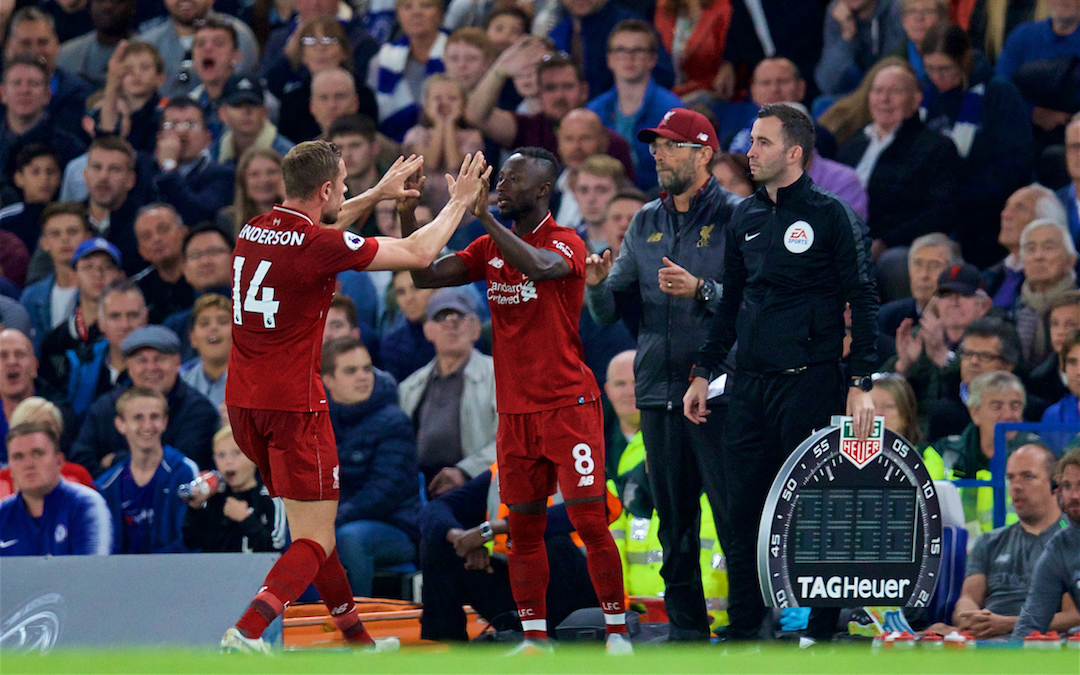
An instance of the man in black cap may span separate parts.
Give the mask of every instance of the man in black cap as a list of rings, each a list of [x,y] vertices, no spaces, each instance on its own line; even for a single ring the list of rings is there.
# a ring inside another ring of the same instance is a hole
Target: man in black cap
[[[217,114],[224,127],[223,134],[210,146],[211,159],[221,164],[235,164],[247,149],[253,147],[269,148],[284,156],[293,147],[293,143],[279,133],[278,129],[270,120],[265,90],[256,78],[234,75],[226,83],[218,105]]]
[[[119,460],[126,444],[114,422],[116,415],[116,401],[129,386],[144,387],[160,392],[168,401],[168,424],[162,437],[163,443],[174,447],[193,460],[203,469],[215,468],[212,459],[212,438],[220,423],[220,415],[211,402],[179,379],[180,357],[180,341],[174,332],[160,325],[149,325],[134,331],[121,343],[131,380],[130,384],[122,384],[98,398],[90,408],[72,450],[71,461],[82,464],[96,477]]]
[[[611,325],[636,305],[638,352],[635,365],[636,394],[645,444],[650,457],[648,474],[660,524],[658,535],[664,550],[665,605],[670,622],[669,640],[708,640],[711,631],[701,582],[698,496],[703,489],[709,498],[722,546],[727,549],[726,501],[720,440],[726,405],[713,405],[713,415],[699,427],[682,415],[682,397],[687,387],[688,376],[720,300],[727,226],[741,198],[722,188],[707,170],[719,148],[715,130],[702,114],[679,107],[668,112],[657,127],[640,131],[637,139],[648,144],[663,193],[634,216],[615,260],[608,253],[588,257],[586,301],[593,318],[601,325]]]

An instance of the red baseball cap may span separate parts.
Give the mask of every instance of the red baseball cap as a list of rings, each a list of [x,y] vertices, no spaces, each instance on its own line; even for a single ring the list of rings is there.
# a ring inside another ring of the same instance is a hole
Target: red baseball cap
[[[659,136],[677,142],[694,143],[709,147],[715,152],[719,152],[719,146],[716,131],[706,117],[700,113],[683,108],[673,108],[666,113],[657,127],[644,129],[638,132],[637,139],[643,142],[651,143]]]

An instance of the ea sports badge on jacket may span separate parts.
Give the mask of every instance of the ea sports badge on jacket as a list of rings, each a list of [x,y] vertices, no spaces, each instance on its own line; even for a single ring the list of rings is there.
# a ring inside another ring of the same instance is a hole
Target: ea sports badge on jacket
[[[785,232],[783,241],[787,250],[795,254],[800,254],[805,252],[810,249],[814,241],[814,231],[808,222],[800,220],[789,226]]]
[[[758,537],[758,575],[765,603],[774,607],[927,606],[938,580],[942,547],[942,524],[936,489],[919,453],[903,438],[884,427],[884,418],[875,418],[871,437],[861,441],[854,436],[851,417],[835,416],[830,426],[811,434],[787,459],[773,482],[763,510]]]

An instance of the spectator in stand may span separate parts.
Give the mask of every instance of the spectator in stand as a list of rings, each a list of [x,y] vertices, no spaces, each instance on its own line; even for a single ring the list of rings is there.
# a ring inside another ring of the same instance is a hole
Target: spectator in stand
[[[572,61],[582,72],[590,98],[598,96],[612,88],[616,79],[602,55],[608,51],[609,37],[617,25],[626,19],[645,19],[623,5],[612,0],[559,0],[562,8],[567,15],[552,28],[549,34],[558,49],[569,54]],[[676,82],[671,58],[666,49],[658,46],[657,61],[652,70],[652,78],[663,87],[670,88]]]
[[[234,245],[233,237],[215,226],[205,223],[191,229],[184,240],[183,249],[184,253],[183,274],[188,283],[194,290],[196,300],[204,294],[215,293],[231,298],[231,282],[232,278],[231,255]],[[175,313],[166,318],[163,325],[173,331],[181,339],[183,360],[190,360],[194,355],[188,338],[192,327],[192,311],[190,307]]]
[[[762,60],[754,69],[750,87],[750,95],[755,108],[754,113],[762,106],[775,103],[801,103],[806,94],[806,84],[793,61],[783,57],[774,57]],[[728,146],[728,153],[745,154],[749,151],[751,143],[750,134],[752,122],[736,133]],[[829,139],[829,146],[833,145],[831,134],[819,134],[815,142],[819,143],[824,139]]]
[[[287,121],[286,136],[296,142],[317,137],[322,131],[311,109],[313,79],[325,71],[340,69],[352,74],[357,72],[354,67],[347,37],[339,21],[331,17],[322,17],[311,21],[297,31],[300,46],[294,71],[290,61],[281,61],[267,76],[270,91],[281,99],[282,119]],[[354,78],[354,87],[357,91],[357,108],[370,116],[377,116],[377,108],[374,93],[365,86],[356,87]]]
[[[383,174],[390,167],[379,161],[380,145],[375,124],[369,116],[351,114],[338,117],[328,130],[325,137],[340,148],[347,172],[345,181],[349,196],[356,196],[375,186]],[[363,236],[374,236],[378,234],[373,213],[366,221],[351,224],[350,229]]]
[[[40,0],[36,4],[53,19],[58,38],[61,44],[85,34],[92,23],[92,15],[89,8],[89,3],[82,0]]]
[[[915,239],[908,251],[908,273],[910,297],[892,301],[881,306],[877,315],[878,329],[878,360],[883,363],[896,354],[896,333],[905,319],[910,319],[912,328],[917,325],[927,306],[937,293],[939,279],[944,271],[963,264],[958,243],[941,233],[931,233]],[[954,331],[951,338],[957,338],[962,330],[961,326],[958,331]],[[963,291],[967,292],[968,288],[964,287]]]
[[[568,226],[576,226],[581,220],[581,212],[574,196],[571,179],[589,157],[606,154],[617,160],[610,152],[613,148],[608,142],[614,133],[603,126],[598,115],[592,111],[585,109],[574,109],[564,116],[556,133],[559,154],[562,159],[563,169],[556,182],[556,193],[552,201],[551,209],[558,222],[564,223]],[[624,181],[627,175],[632,176],[632,163],[623,165],[625,172],[620,183]],[[621,140],[621,136],[614,136]]]
[[[608,204],[602,226],[603,237],[611,251],[611,258],[616,259],[619,254],[623,240],[634,216],[643,207],[647,200],[644,194],[634,189],[625,189],[616,193]]]
[[[266,42],[260,74],[271,82],[270,86],[276,95],[282,92],[275,90],[274,78],[284,76],[291,79],[290,85],[303,78],[301,65],[306,66],[313,76],[315,72],[308,61],[313,52],[324,55],[339,48],[349,64],[347,68],[355,73],[366,74],[371,61],[385,38],[375,39],[364,25],[373,17],[357,12],[347,16],[342,14],[342,4],[337,0],[299,0],[289,3],[294,11],[293,18],[273,31]],[[342,60],[335,60],[333,66],[343,66]],[[279,86],[288,86],[285,81],[279,81]],[[375,9],[369,2],[368,12]],[[315,31],[308,30],[317,26]],[[328,41],[322,38],[333,38]]]
[[[1016,320],[1025,362],[1037,365],[1051,353],[1047,323],[1050,305],[1055,296],[1077,288],[1073,268],[1077,261],[1077,251],[1065,226],[1055,221],[1034,220],[1025,227],[1021,234],[1020,248],[1025,277],[1016,301],[1009,311]]]
[[[832,136],[838,148],[842,146],[871,122],[869,102],[869,94],[872,84],[878,73],[888,67],[907,64],[906,60],[897,56],[886,56],[872,66],[856,89],[829,105],[825,111],[820,113],[817,122],[819,128],[824,130]],[[819,110],[820,101],[815,101],[815,113]]]
[[[197,24],[192,44],[192,55],[193,69],[201,83],[186,95],[202,107],[207,127],[215,141],[219,140],[223,130],[217,112],[226,84],[234,74],[240,58],[236,28],[230,23],[209,19]]]
[[[822,94],[835,96],[851,91],[875,62],[885,56],[904,49],[907,38],[902,28],[901,15],[901,5],[899,0],[832,0],[827,9],[823,36],[824,44],[815,74],[816,83]]]
[[[970,11],[965,15],[958,11],[954,21],[966,29],[971,36],[975,47],[980,50],[993,62],[997,61],[1005,43],[1006,38],[1016,28],[1023,23],[1046,17],[1047,3],[1029,2],[1022,0],[1005,0],[1001,2],[987,2],[983,0],[976,0],[970,3]],[[953,9],[958,10],[962,3],[953,2]]]
[[[952,140],[961,159],[958,202],[963,218],[956,236],[962,245],[965,259],[982,268],[996,261],[998,250],[993,228],[1008,196],[1027,182],[1034,166],[1033,141],[1027,121],[1027,107],[1013,83],[1006,78],[994,78],[981,83],[973,77],[975,55],[969,36],[957,25],[939,24],[930,28],[920,46],[922,57],[930,83],[923,104],[926,127]]]
[[[88,192],[88,219],[94,236],[106,238],[118,249],[125,274],[135,274],[147,265],[137,251],[137,242],[134,232],[134,222],[138,209],[142,206],[140,198],[134,190],[136,183],[136,153],[128,142],[116,136],[104,136],[93,140],[87,154],[87,163],[83,173]]]
[[[569,114],[587,103],[588,88],[580,71],[573,61],[558,55],[540,60],[547,48],[541,40],[529,37],[522,40],[501,54],[469,97],[466,106],[466,118],[469,124],[479,129],[489,138],[508,150],[519,147],[541,147],[559,156],[560,150],[557,129],[561,130]],[[495,106],[507,79],[515,73],[520,75],[529,69],[534,61],[539,61],[537,72],[542,112],[530,115],[509,112]],[[582,117],[580,113],[575,116],[581,122],[592,116],[602,133],[590,134],[598,145],[588,151],[581,149],[575,158],[559,157],[561,162],[582,161],[589,155],[603,153],[610,154],[625,165],[628,174],[633,175],[633,164],[629,142],[613,131],[605,129],[594,112]],[[570,218],[561,222],[571,222],[577,218]],[[566,185],[564,177],[560,190]]]
[[[1061,400],[1070,390],[1066,387],[1067,379],[1064,369],[1065,362],[1062,353],[1067,338],[1080,329],[1080,291],[1069,291],[1056,296],[1051,302],[1048,319],[1048,330],[1052,351],[1041,364],[1033,364],[1025,378],[1025,386],[1030,393],[1048,402]]]
[[[180,366],[180,378],[194,390],[206,397],[219,410],[224,402],[226,381],[231,342],[232,313],[230,299],[217,293],[204,293],[195,302],[191,310],[190,344],[198,355]]]
[[[1052,479],[1058,461],[1052,450],[1039,443],[1032,443],[1016,449],[1008,458],[1006,474],[1008,494],[1019,521],[976,538],[974,550],[967,557],[964,584],[952,615],[953,626],[937,624],[929,628],[943,634],[956,630],[967,631],[980,641],[1012,633],[1026,597],[1035,564],[1045,549],[1048,541],[1069,525],[1059,506]],[[1064,632],[1080,620],[1067,592],[1062,598],[1061,611],[1055,615],[1050,628]]]
[[[1080,401],[1078,401],[1078,392],[1080,392],[1080,335],[1075,330],[1064,339],[1058,356],[1059,372],[1063,374],[1067,391],[1059,400],[1047,408],[1040,421],[1054,423],[1080,423]],[[1075,293],[1071,299],[1075,303]]]
[[[168,423],[169,406],[163,394],[156,390],[134,385],[117,398],[115,408],[115,426],[122,438],[114,448],[120,455],[120,448],[126,448],[123,459],[97,479],[97,485],[108,506],[115,534],[113,552],[124,554],[168,553],[185,552],[181,530],[188,504],[177,498],[179,486],[194,480],[200,468],[189,458],[162,440]]]
[[[154,152],[163,109],[163,101],[160,91],[165,82],[164,62],[154,45],[144,42],[122,42],[113,53],[109,60],[102,100],[95,122],[96,135],[115,133],[125,137],[137,151],[149,153]],[[125,117],[130,123],[130,128],[125,135],[122,128]]]
[[[136,11],[136,0],[88,0],[89,11],[94,30],[67,41],[61,36],[61,44],[57,57],[58,66],[81,77],[97,89],[105,86],[107,69],[111,57],[121,41],[135,38],[134,19]]]
[[[400,382],[432,360],[436,355],[434,346],[426,336],[424,327],[427,316],[427,307],[435,290],[416,288],[408,271],[394,273],[391,284],[393,296],[400,311],[389,326],[384,330],[380,346],[380,358],[382,368],[391,374],[397,382]]]
[[[22,148],[15,159],[13,182],[21,194],[21,198],[0,210],[0,229],[13,233],[18,236],[29,252],[35,251],[42,231],[40,220],[43,210],[56,196],[62,169],[57,154],[51,147],[41,144],[31,144]]]
[[[15,169],[15,160],[22,148],[32,144],[43,144],[53,149],[63,165],[82,153],[86,146],[82,140],[65,129],[77,127],[77,121],[68,127],[52,117],[47,109],[52,95],[50,91],[48,70],[38,57],[29,55],[15,55],[5,59],[2,85],[0,89],[0,100],[7,109],[0,128],[0,185],[11,185]]]
[[[142,32],[139,36],[140,41],[151,43],[156,47],[164,62],[166,79],[161,91],[162,95],[170,99],[190,93],[200,82],[194,68],[192,53],[192,44],[196,30],[202,20],[211,19],[231,23],[236,29],[242,62],[235,68],[237,72],[244,75],[252,75],[257,71],[258,47],[251,29],[245,24],[234,17],[211,10],[214,0],[163,0],[169,15],[167,19]]]
[[[421,112],[420,103],[421,88],[427,76],[445,70],[442,59],[447,37],[440,29],[444,9],[440,0],[396,0],[397,19],[403,36],[393,42],[383,44],[368,68],[367,85],[376,92],[380,131],[399,143],[408,129],[415,125]]]
[[[417,468],[416,441],[410,421],[398,406],[395,383],[383,373],[376,373],[367,350],[355,337],[333,339],[323,346],[322,377],[329,400],[329,414],[338,443],[341,493],[335,524],[338,552],[354,593],[361,596],[371,596],[375,567],[410,562],[416,559],[419,535],[417,524],[419,501],[416,482]]]
[[[148,300],[149,323],[160,323],[172,313],[190,308],[194,300],[194,290],[184,277],[183,272],[184,257],[183,246],[188,230],[173,207],[164,203],[154,203],[141,208],[136,218],[134,228],[140,254],[151,265],[133,276],[134,280]]]
[[[993,305],[1004,310],[1011,308],[1015,303],[1025,278],[1024,274],[1020,243],[1021,233],[1028,224],[1037,219],[1046,219],[1062,223],[1066,223],[1066,214],[1049,189],[1036,182],[1015,191],[1007,200],[1001,212],[998,242],[1006,251],[1006,256],[983,273],[987,291],[993,298]]]
[[[922,451],[924,462],[932,480],[954,480],[966,478],[990,480],[990,461],[995,453],[994,429],[999,422],[1022,422],[1027,393],[1018,377],[1010,372],[990,371],[972,380],[966,405],[971,419],[960,434],[936,439]],[[961,488],[961,496],[966,524],[973,537],[992,530],[992,490],[988,488]],[[1010,453],[1025,444],[1039,441],[1033,433],[1015,433],[1007,437],[1006,452]],[[1011,513],[1006,522],[1016,522],[1017,516]]]
[[[6,63],[17,56],[28,56],[39,60],[44,65],[51,95],[48,101],[48,116],[58,128],[65,130],[77,129],[86,98],[93,92],[93,87],[76,74],[56,66],[60,45],[52,17],[35,7],[23,7],[12,16],[8,37],[4,47],[4,59]]]
[[[317,137],[323,137],[335,122],[343,116],[356,114],[361,110],[355,77],[347,70],[340,68],[332,68],[313,75],[309,111],[317,126]],[[307,138],[294,138],[293,141],[310,140]]]
[[[518,6],[508,6],[498,7],[487,13],[483,18],[482,26],[493,46],[496,55],[500,54],[511,46],[520,38],[530,32],[531,24],[531,15]],[[454,0],[451,0],[451,8],[448,12],[448,16],[453,10]],[[459,4],[464,0],[457,0]]]
[[[184,545],[188,550],[206,552],[279,552],[284,548],[288,532],[282,500],[270,497],[259,476],[255,464],[244,455],[234,440],[231,427],[227,426],[219,430],[213,437],[213,455],[215,466],[225,484],[225,489],[203,499],[189,500],[182,527]]]
[[[888,247],[908,245],[918,236],[935,231],[946,231],[956,222],[957,188],[960,164],[955,145],[925,127],[917,115],[922,97],[917,79],[909,64],[884,67],[875,77],[868,97],[872,122],[839,149],[836,159],[855,168],[869,197],[869,230],[873,241],[871,249],[875,261]],[[849,0],[834,0],[834,5],[844,5]]]
[[[327,312],[327,318],[324,325],[323,344],[333,339],[349,337],[357,340],[361,338],[361,330],[359,326],[356,305],[349,296],[338,294],[332,298],[330,306]]]
[[[895,374],[875,375],[871,393],[875,409],[875,416],[884,417],[886,428],[900,435],[916,448],[923,444],[923,434],[919,422],[916,397],[910,385],[903,377]]]
[[[26,335],[14,328],[0,329],[0,417],[0,433],[6,437],[8,429],[17,425],[20,420],[16,413],[18,407],[28,399],[38,397],[52,406],[56,413],[56,430],[62,452],[69,450],[77,427],[76,418],[63,393],[38,376],[38,360],[34,357],[32,345]],[[7,463],[7,459],[0,456],[0,464]]]
[[[0,502],[0,528],[6,540],[0,556],[53,555],[107,555],[112,551],[113,529],[104,499],[92,488],[62,479],[63,454],[59,448],[59,437],[52,425],[41,423],[24,423],[13,428],[6,436],[6,454],[10,463],[12,481],[17,493]]]
[[[42,280],[26,287],[19,299],[30,315],[34,329],[32,337],[35,349],[39,354],[41,343],[48,332],[66,321],[67,317],[73,314],[78,301],[77,277],[72,262],[75,251],[81,243],[90,237],[85,208],[80,204],[70,202],[49,204],[41,215],[41,236],[39,246],[50,257],[53,271]]]
[[[758,187],[753,180],[750,173],[748,157],[744,154],[718,153],[714,158],[709,171],[722,187],[733,193],[743,197],[750,197]]]
[[[666,50],[670,53],[675,64],[675,81],[672,92],[686,99],[704,97],[730,100],[735,92],[736,75],[733,66],[723,58],[732,16],[732,3],[728,0],[706,0],[702,2],[688,2],[681,0],[662,0],[657,3],[653,22]]]
[[[424,156],[425,171],[434,176],[440,176],[460,166],[465,155],[483,151],[484,139],[479,130],[469,127],[463,117],[465,101],[464,90],[457,80],[447,73],[438,73],[428,77],[423,84],[421,100],[422,112],[418,124],[409,129],[404,135],[402,146],[405,155],[415,154]],[[444,180],[424,181],[422,195],[434,211],[440,211],[450,197]]]
[[[575,228],[585,243],[590,253],[601,253],[610,246],[604,236],[603,227],[608,206],[619,190],[625,187],[626,179],[625,170],[618,161],[605,155],[593,155],[585,160],[569,177],[570,188],[582,216]],[[575,226],[568,222],[566,226]]]
[[[443,59],[446,73],[456,81],[464,92],[471,92],[495,60],[497,53],[495,46],[483,30],[474,27],[458,28],[449,35],[445,46]]]
[[[46,334],[41,342],[42,377],[53,386],[65,392],[77,414],[81,416],[98,393],[108,389],[111,384],[108,377],[102,382],[99,374],[104,371],[108,349],[102,329],[100,302],[106,289],[113,283],[123,278],[118,250],[102,238],[87,239],[78,246],[72,258],[77,290],[75,309],[62,322]]]
[[[174,446],[204,469],[212,468],[211,440],[220,423],[219,411],[205,398],[178,378],[180,363],[180,343],[175,333],[163,327],[150,325],[133,331],[121,344],[133,387],[153,389],[168,398],[168,422],[162,437],[165,444]],[[90,408],[73,448],[71,458],[98,476],[124,458],[126,453],[121,436],[113,422],[117,400],[129,386],[121,384],[99,397]]]
[[[235,169],[213,162],[208,153],[211,138],[202,109],[189,98],[175,98],[168,101],[163,112],[162,123],[155,152],[155,158],[159,172],[153,180],[158,197],[173,206],[183,221],[193,223],[213,220],[219,210],[230,204],[233,195],[235,176]]]
[[[495,404],[494,368],[492,358],[478,351],[474,346],[482,331],[472,295],[466,289],[450,288],[437,291],[428,302],[424,333],[435,346],[435,358],[401,382],[398,395],[401,407],[411,419],[416,430],[420,472],[424,474],[428,494],[433,498],[458,488],[487,469],[496,458],[495,444],[498,419]]]
[[[635,435],[640,432],[640,412],[636,406],[635,381],[633,366],[636,350],[626,350],[615,355],[608,364],[604,389],[608,404],[605,408],[605,474],[611,476],[619,476],[618,467],[623,453]]]
[[[669,110],[683,106],[680,98],[654,81],[652,74],[658,60],[660,45],[656,32],[648,23],[638,19],[628,19],[620,22],[612,30],[607,41],[607,64],[614,77],[614,86],[589,102],[586,107],[597,114],[603,125],[626,139],[632,139],[634,173],[637,186],[644,190],[654,190],[657,185],[655,165],[647,144],[637,139],[637,133],[643,129],[655,127]]]
[[[900,0],[902,28],[907,38],[905,45],[893,54],[905,58],[915,71],[921,84],[925,88],[929,82],[923,62],[921,47],[929,29],[939,23],[948,25],[950,0]]]
[[[1045,143],[1047,135],[1060,143],[1061,129],[1068,123],[1070,116],[1065,107],[1075,100],[1075,91],[1062,90],[1061,83],[1075,80],[1061,80],[1060,76],[1069,72],[1071,58],[1080,52],[1080,5],[1074,0],[1058,0],[1047,3],[1048,18],[1022,24],[1009,34],[996,66],[996,75],[1023,80],[1027,83],[1020,85],[1027,101],[1032,106],[1031,121],[1036,129],[1040,147]]]
[[[59,448],[62,454],[66,448],[70,448],[72,429],[65,421],[72,425],[77,425],[74,415],[69,406],[61,398],[56,404],[45,398],[35,395],[24,399],[16,406],[7,421],[7,430],[29,422],[42,423],[52,428],[60,440]],[[94,487],[94,479],[85,468],[69,461],[64,461],[60,469],[63,479],[89,487]],[[12,482],[10,465],[0,471],[0,499],[4,499],[16,491]]]
[[[1071,182],[1056,193],[1067,211],[1068,217],[1068,225],[1074,241],[1080,240],[1080,113],[1076,113],[1070,120],[1065,131],[1065,145],[1066,167]]]
[[[280,133],[279,128],[267,118],[269,113],[263,88],[254,78],[234,76],[227,81],[220,99],[217,114],[223,125],[223,134],[212,145],[210,151],[211,157],[216,163],[235,165],[248,149],[257,148],[270,150],[283,157],[293,146],[292,142]]]
[[[269,212],[273,205],[284,200],[284,184],[281,170],[282,156],[277,151],[267,148],[254,147],[248,149],[240,158],[236,171],[234,199],[231,205],[219,212],[215,223],[219,229],[235,234],[254,217]]]

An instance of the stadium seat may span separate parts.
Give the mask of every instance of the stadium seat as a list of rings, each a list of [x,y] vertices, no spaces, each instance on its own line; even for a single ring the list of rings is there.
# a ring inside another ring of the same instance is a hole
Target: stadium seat
[[[968,531],[964,528],[946,524],[942,529],[942,553],[938,581],[933,595],[927,608],[927,618],[929,623],[941,622],[950,623],[954,607],[960,595],[965,576]]]

